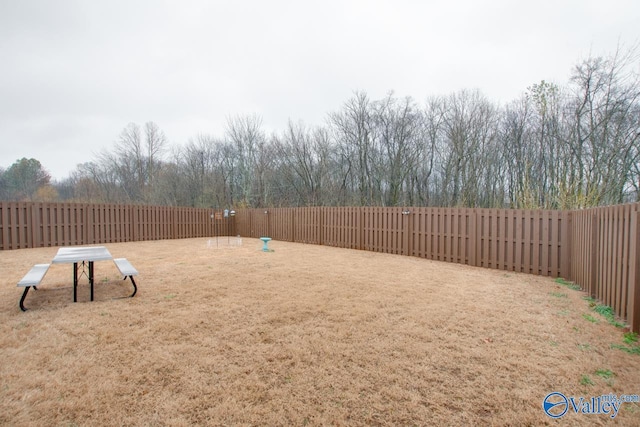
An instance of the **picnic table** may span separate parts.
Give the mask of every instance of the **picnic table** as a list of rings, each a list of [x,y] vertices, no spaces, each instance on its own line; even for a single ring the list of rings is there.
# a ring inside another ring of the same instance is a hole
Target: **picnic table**
[[[122,258],[114,259],[111,254],[105,246],[81,247],[61,247],[51,262],[53,264],[73,264],[73,301],[77,303],[77,289],[79,276],[85,275],[88,279],[90,286],[90,300],[94,301],[94,280],[95,272],[94,265],[95,261],[99,261],[112,260],[125,279],[130,277],[134,290],[132,297],[136,294],[137,288],[133,276],[139,273],[126,258]],[[36,264],[18,284],[19,287],[25,287],[20,303],[20,308],[25,311],[23,303],[28,291],[30,287],[37,288],[49,268],[49,264]]]
[[[74,302],[77,302],[77,297],[78,275],[79,269],[82,269],[81,275],[85,274],[88,278],[90,286],[90,300],[93,301],[94,297],[94,261],[110,260],[114,259],[105,246],[97,246],[93,247],[61,247],[51,262],[54,264],[69,263],[73,263],[73,270]]]

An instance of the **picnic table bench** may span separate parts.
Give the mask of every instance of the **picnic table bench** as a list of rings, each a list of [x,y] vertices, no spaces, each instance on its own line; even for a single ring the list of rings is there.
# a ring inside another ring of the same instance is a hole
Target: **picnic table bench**
[[[137,287],[135,282],[133,276],[138,275],[138,272],[126,258],[117,258],[113,260],[120,272],[124,277],[124,281],[128,276],[131,281],[134,288],[133,292],[129,297],[134,297],[137,291]]]
[[[31,286],[37,291],[37,285],[39,285],[43,279],[49,268],[51,264],[35,264],[30,270],[18,283],[17,286],[25,288],[23,293],[19,304],[22,311],[26,311],[26,308],[24,306],[24,301]]]

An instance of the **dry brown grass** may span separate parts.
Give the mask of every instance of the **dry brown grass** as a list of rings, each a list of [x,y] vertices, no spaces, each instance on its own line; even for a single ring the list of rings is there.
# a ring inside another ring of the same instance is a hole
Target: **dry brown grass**
[[[557,425],[543,413],[541,405],[545,394],[556,390],[572,396],[640,393],[640,356],[609,348],[612,343],[622,344],[622,332],[591,311],[579,292],[559,286],[552,279],[384,254],[271,241],[274,252],[262,253],[260,240],[244,239],[242,246],[227,246],[226,238],[209,248],[207,239],[107,244],[114,257],[127,257],[140,272],[136,298],[114,299],[132,292],[129,282],[123,282],[111,262],[96,262],[96,301],[90,302],[85,278],[76,304],[72,303],[71,266],[53,264],[39,290],[28,295],[25,314],[17,307],[22,290],[14,286],[33,264],[50,261],[57,249],[48,248],[0,252],[0,322],[2,330],[0,354],[0,424],[7,425],[407,425]],[[640,425],[640,405],[625,403],[614,422],[618,425]],[[561,425],[610,424],[608,417],[567,413]],[[594,374],[599,369],[612,371],[616,376],[607,380]],[[591,313],[601,321],[594,325],[582,315]],[[583,375],[589,376],[594,385],[581,385]]]

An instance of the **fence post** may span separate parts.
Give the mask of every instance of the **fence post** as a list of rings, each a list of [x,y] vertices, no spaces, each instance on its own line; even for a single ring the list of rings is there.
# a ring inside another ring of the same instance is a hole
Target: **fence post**
[[[178,233],[178,219],[180,207],[173,206],[171,211],[172,221],[172,233],[173,239],[177,239],[179,234]]]
[[[629,277],[627,307],[627,320],[633,332],[640,332],[640,241],[640,216],[638,213],[639,204],[636,204],[633,209],[631,215],[630,233],[629,264]]]
[[[407,222],[406,228],[404,226],[405,236],[405,240],[406,244],[405,248],[405,255],[409,256],[413,256],[413,243],[414,239],[413,234],[413,219],[415,215],[415,208],[406,208],[406,214],[402,216],[403,220]]]
[[[255,209],[250,209],[249,211],[248,209],[249,215],[249,231],[250,229],[249,237],[256,237],[255,234],[256,234],[254,231],[254,217],[256,212]]]
[[[1,243],[0,250],[7,250],[11,249],[9,245],[9,234],[8,219],[9,203],[2,201],[4,202],[0,202],[0,223],[1,231],[0,229]]]
[[[268,212],[266,216],[266,223],[267,221],[266,228],[266,236],[271,236],[270,227],[271,221],[270,217],[271,218],[273,210],[266,209],[265,211]]]
[[[591,235],[590,254],[591,256],[589,270],[589,296],[595,297],[597,293],[598,269],[599,252],[600,248],[599,238],[600,232],[599,228],[600,222],[600,216],[596,210],[591,216]]]
[[[477,266],[477,260],[476,247],[480,239],[479,239],[477,223],[477,208],[473,208],[469,210],[469,228],[468,232],[469,240],[469,265],[473,266]]]
[[[295,220],[294,209],[292,208],[288,208],[287,210],[288,216],[290,223],[290,229],[289,227],[290,232],[289,239],[290,242],[295,242]]]
[[[30,204],[29,209],[30,212],[29,217],[30,222],[29,227],[30,227],[29,240],[28,247],[34,248],[43,246],[42,242],[43,240],[39,231],[39,224],[40,226],[39,217],[39,209],[43,203],[36,202]]]
[[[564,217],[564,221],[562,221],[561,232],[562,246],[560,251],[561,257],[559,268],[561,277],[566,277],[569,281],[572,274],[573,262],[573,226],[574,220],[573,215],[573,211],[568,211],[564,216],[562,211],[560,214],[560,218]]]
[[[319,245],[323,245],[324,243],[323,233],[325,225],[324,220],[325,222],[325,217],[324,213],[326,208],[322,207],[319,207],[319,217],[320,221],[319,222],[320,224],[318,232],[319,238]]]
[[[363,244],[364,240],[363,236],[364,230],[364,208],[361,206],[357,207],[356,206],[357,212],[358,221],[357,232],[357,249],[362,250],[364,249]]]

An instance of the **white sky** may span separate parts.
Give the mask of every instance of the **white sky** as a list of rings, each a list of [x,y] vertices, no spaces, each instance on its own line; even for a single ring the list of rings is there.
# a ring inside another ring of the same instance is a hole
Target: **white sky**
[[[589,55],[606,55],[614,52],[619,43],[628,48],[640,41],[640,0],[540,0],[532,1],[486,0],[292,1],[280,0],[246,1],[22,0],[0,0],[0,167],[7,168],[21,157],[37,158],[56,180],[64,178],[82,162],[93,160],[99,151],[111,148],[126,124],[153,121],[163,130],[172,145],[182,144],[202,133],[222,137],[227,116],[256,113],[262,117],[266,132],[283,130],[289,118],[312,125],[323,125],[328,112],[339,110],[357,89],[365,91],[373,99],[380,99],[392,89],[397,96],[411,96],[421,103],[430,95],[445,95],[463,89],[479,89],[490,99],[503,104],[518,97],[532,84],[544,79],[565,86],[574,65]]]

